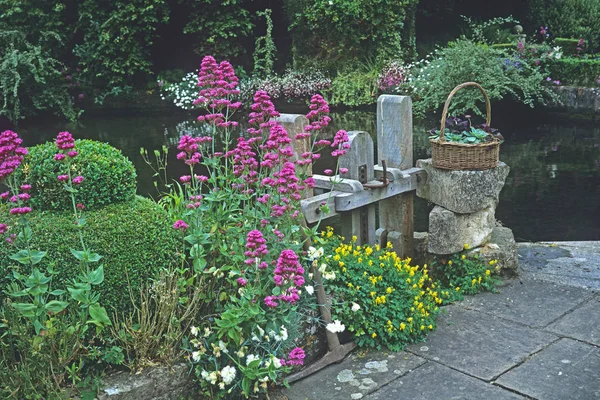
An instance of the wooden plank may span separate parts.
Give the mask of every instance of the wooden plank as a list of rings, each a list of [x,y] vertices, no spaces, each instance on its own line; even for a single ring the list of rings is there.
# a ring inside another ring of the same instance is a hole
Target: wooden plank
[[[291,144],[294,152],[294,160],[300,160],[303,153],[311,151],[311,138],[309,137],[299,140],[295,140],[295,136],[300,133],[304,132],[305,128],[309,123],[309,121],[304,115],[296,114],[282,114],[276,119],[284,128],[292,140]],[[303,179],[304,179],[312,175],[312,162],[302,166],[297,166],[297,175]],[[311,197],[314,193],[311,188],[306,188],[302,194],[304,198]]]
[[[357,180],[349,179],[343,179],[338,175],[332,176],[328,176],[315,174],[313,177],[315,181],[315,188],[323,189],[334,190],[345,192],[355,192],[362,191],[363,187],[361,183]],[[334,184],[332,181],[340,182]]]
[[[338,214],[335,210],[335,196],[338,194],[343,194],[343,192],[329,192],[301,200],[301,207],[306,220],[309,223],[314,223],[329,218]],[[329,213],[323,213],[321,210],[323,203],[329,207]]]
[[[413,167],[413,147],[412,102],[408,96],[381,95],[377,103],[377,126],[378,160],[385,160],[388,168],[396,168],[402,170],[406,170]],[[385,231],[380,237],[386,237],[393,242],[394,248],[401,257],[408,257],[412,255],[413,243],[412,245],[414,226],[413,218],[414,210],[414,193],[411,192],[383,200],[379,205],[379,227]],[[417,176],[411,184],[416,184]]]

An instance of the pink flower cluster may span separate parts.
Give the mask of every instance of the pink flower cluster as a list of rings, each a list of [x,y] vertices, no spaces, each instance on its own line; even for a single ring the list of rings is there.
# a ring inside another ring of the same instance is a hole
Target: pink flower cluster
[[[350,147],[349,138],[347,132],[344,130],[339,130],[335,135],[333,143],[332,142],[331,147],[335,149],[331,154],[334,157],[338,157],[343,155],[347,152]]]
[[[273,279],[277,286],[287,286],[279,296],[280,300],[293,304],[299,300],[299,293],[297,288],[301,287],[305,282],[303,275],[305,271],[298,261],[298,257],[293,250],[288,249],[282,251],[277,261],[276,267],[272,274],[274,274]]]
[[[249,115],[249,123],[250,127],[247,131],[252,137],[252,143],[257,140],[261,140],[263,132],[269,131],[277,122],[273,120],[281,115],[275,108],[269,96],[266,91],[260,90],[254,94],[253,103],[251,107],[252,112]]]
[[[27,152],[26,148],[21,147],[22,142],[17,133],[7,130],[0,134],[0,180],[5,178],[14,172],[22,162]]]
[[[188,227],[189,229],[189,225],[182,220],[178,220],[174,223],[173,227],[175,230],[179,230],[182,232],[184,232]]]
[[[177,155],[177,160],[183,160],[188,165],[194,165],[200,162],[201,159],[201,155],[198,151],[201,144],[206,143],[212,141],[212,138],[208,136],[194,138],[188,135],[181,136],[177,149],[181,151]]]
[[[15,215],[22,215],[27,214],[31,212],[31,208],[22,204],[27,201],[32,197],[27,192],[32,189],[30,184],[24,184],[19,187],[24,192],[11,195],[12,194],[8,191],[0,194],[0,198],[3,200],[7,200],[18,205],[10,210],[10,214]]]
[[[59,152],[54,155],[54,160],[58,161],[62,161],[66,159],[66,156],[73,158],[77,156],[78,152],[74,150],[75,146],[75,140],[69,132],[65,131],[59,133],[56,138],[55,143]],[[84,180],[84,176],[77,176],[71,180],[73,184],[77,185],[81,184]],[[69,175],[64,174],[57,176],[57,180],[61,182],[67,182],[69,179]]]
[[[239,81],[230,63],[225,60],[218,64],[212,56],[205,56],[201,63],[201,68],[199,73],[198,84],[201,88],[198,99],[194,101],[195,106],[201,104],[211,110],[208,114],[199,116],[197,120],[208,122],[219,127],[237,126],[239,124],[234,121],[227,121],[223,112],[225,110],[235,110],[242,106],[240,102],[232,102],[229,98],[240,93],[237,87]]]
[[[247,250],[245,251],[244,255],[249,258],[245,260],[246,265],[251,265],[255,263],[257,259],[261,259],[264,255],[268,254],[268,250],[266,246],[266,240],[263,235],[259,230],[253,230],[248,233],[247,237],[247,241],[245,246]],[[261,269],[266,269],[268,265],[263,261],[257,266]]]
[[[310,110],[306,117],[310,122],[305,128],[305,132],[295,135],[296,140],[301,139],[311,136],[311,132],[320,130],[327,126],[332,119],[328,116],[329,108],[328,104],[320,94],[316,94],[311,97],[309,108]]]
[[[302,348],[298,347],[297,347],[290,351],[290,352],[287,360],[281,360],[282,365],[286,365],[290,366],[295,365],[303,365],[303,361],[305,357],[305,353]]]

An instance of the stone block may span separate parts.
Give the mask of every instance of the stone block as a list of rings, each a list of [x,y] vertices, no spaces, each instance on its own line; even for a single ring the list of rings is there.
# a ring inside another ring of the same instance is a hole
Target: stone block
[[[428,252],[442,255],[456,253],[462,250],[467,243],[472,249],[480,246],[488,241],[495,227],[495,204],[487,204],[489,206],[475,213],[467,214],[458,214],[439,206],[434,207],[429,216]]]
[[[431,158],[424,160],[417,160],[417,167],[424,169],[427,173],[427,179],[421,181],[417,187],[416,195],[456,213],[463,214],[473,213],[487,208],[491,202],[497,205],[500,192],[510,169],[505,163],[499,162],[496,168],[480,171],[468,170],[454,171],[438,169],[433,167]]]
[[[518,247],[511,229],[504,227],[495,227],[491,233],[489,241],[483,246],[472,250],[470,254],[478,254],[480,259],[486,263],[492,260],[497,260],[501,273],[508,276],[514,276],[518,275]]]

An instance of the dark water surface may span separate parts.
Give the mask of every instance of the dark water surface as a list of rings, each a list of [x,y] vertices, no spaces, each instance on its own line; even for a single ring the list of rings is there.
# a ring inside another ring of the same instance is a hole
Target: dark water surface
[[[496,217],[504,225],[512,229],[518,241],[563,240],[600,240],[600,123],[553,117],[537,113],[516,117],[508,111],[499,117],[495,116],[494,126],[499,128],[507,140],[501,146],[500,159],[510,166],[511,170],[501,195]],[[142,195],[156,195],[152,180],[152,170],[144,163],[140,153],[141,146],[149,151],[176,144],[180,136],[198,129],[194,124],[194,114],[176,113],[167,114],[153,114],[122,116],[84,116],[76,125],[62,122],[34,121],[23,125],[17,130],[28,146],[54,139],[59,131],[68,130],[77,138],[87,138],[107,142],[120,149],[135,164],[138,174],[138,193]],[[376,136],[375,112],[361,111],[348,111],[332,115],[333,121],[328,131],[331,135],[339,129],[368,131]],[[415,159],[430,157],[430,151],[426,133],[432,123],[416,122],[414,127]],[[415,207],[415,230],[427,231],[427,219],[431,205],[418,198]],[[186,170],[174,157],[176,151],[172,150],[168,167],[174,177]],[[315,172],[325,168],[324,161],[315,167]],[[302,114],[308,110],[296,110]]]

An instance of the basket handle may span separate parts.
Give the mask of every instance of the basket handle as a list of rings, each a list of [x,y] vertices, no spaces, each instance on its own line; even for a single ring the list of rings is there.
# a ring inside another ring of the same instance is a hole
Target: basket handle
[[[484,96],[486,103],[486,123],[489,128],[491,120],[491,106],[490,101],[487,95],[482,86],[475,82],[465,82],[455,87],[450,93],[447,98],[443,108],[441,124],[440,135],[440,141],[444,141],[444,133],[446,120],[451,99],[455,95],[457,91],[465,87],[470,86],[474,86],[478,88]]]

